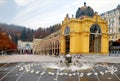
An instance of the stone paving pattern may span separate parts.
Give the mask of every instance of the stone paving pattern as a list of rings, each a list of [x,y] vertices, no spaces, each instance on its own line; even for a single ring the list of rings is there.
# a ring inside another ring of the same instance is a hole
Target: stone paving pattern
[[[57,74],[58,74],[56,70],[44,70],[46,69],[42,67],[44,63],[48,64],[52,62],[54,63],[55,62],[64,58],[60,58],[60,56],[54,57],[56,56],[52,56],[46,55],[48,56],[42,55],[2,55],[4,56],[0,56],[0,81],[120,81],[120,57],[112,56],[104,56],[94,55],[84,56],[79,58],[79,61],[84,62],[88,62],[89,64],[93,64],[96,66],[92,69],[94,70],[85,71],[73,72],[67,72],[67,73],[60,71],[58,77]],[[108,71],[107,66],[112,67],[112,66],[118,69],[117,70],[117,71],[113,73],[109,72]],[[25,68],[28,64],[29,65],[31,69],[27,72],[25,69]],[[102,67],[105,65],[106,65],[106,67]],[[64,73],[62,76],[61,73]],[[102,64],[103,66],[100,65]],[[57,76],[57,80],[56,78]]]

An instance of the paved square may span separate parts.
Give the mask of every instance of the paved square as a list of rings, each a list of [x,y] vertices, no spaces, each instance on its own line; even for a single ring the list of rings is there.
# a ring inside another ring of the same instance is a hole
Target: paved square
[[[120,81],[120,66],[119,59],[120,57],[115,57],[103,56],[105,57],[99,56],[84,56],[80,58],[79,57],[79,61],[85,63],[87,62],[87,64],[93,66],[91,65],[95,66],[91,68],[91,69],[83,71],[82,70],[80,71],[70,72],[72,71],[59,71],[55,69],[47,69],[44,67],[43,66],[58,62],[61,58],[59,57],[46,56],[30,55],[13,55],[11,56],[1,56],[0,59],[0,81]],[[118,60],[119,62],[117,62]],[[113,59],[115,60],[112,60]]]

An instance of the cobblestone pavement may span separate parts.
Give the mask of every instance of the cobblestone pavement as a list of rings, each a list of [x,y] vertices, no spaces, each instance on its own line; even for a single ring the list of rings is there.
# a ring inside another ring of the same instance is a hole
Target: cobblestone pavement
[[[57,61],[59,57],[50,56],[40,55],[42,56],[38,55],[2,55],[4,56],[0,56],[0,63],[4,63],[8,62],[12,63],[10,62],[33,62],[33,61],[37,62],[37,61],[41,62],[42,60],[42,62],[47,61]]]
[[[43,56],[37,55],[8,55],[4,56],[0,56],[0,81],[120,81],[120,57],[98,56],[85,56],[78,59],[82,62],[86,62],[91,65],[95,64],[94,65],[94,67],[93,67],[89,70],[84,71],[72,72],[65,72],[54,70],[49,70],[44,68],[43,65],[44,64],[48,64],[52,62],[53,63],[61,59],[60,57],[48,56],[41,55]]]

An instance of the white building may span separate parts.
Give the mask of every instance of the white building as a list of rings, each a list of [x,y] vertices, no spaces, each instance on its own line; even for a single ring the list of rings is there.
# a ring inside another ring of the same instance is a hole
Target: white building
[[[32,42],[23,42],[20,40],[18,40],[18,47],[17,47],[19,52],[21,53],[19,54],[32,54],[33,44]]]
[[[101,14],[101,17],[107,20],[108,22],[109,31],[108,29],[109,32],[108,32],[110,35],[110,39],[108,40],[113,41],[115,41],[119,39],[120,39],[120,3],[116,8]]]

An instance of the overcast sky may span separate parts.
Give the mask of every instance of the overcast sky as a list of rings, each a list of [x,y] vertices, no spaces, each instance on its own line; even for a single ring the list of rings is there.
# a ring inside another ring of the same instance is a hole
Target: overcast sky
[[[84,5],[84,1],[85,1],[87,6],[91,6],[91,8],[92,8],[99,13],[99,14],[113,9],[117,7],[118,4],[120,4],[120,0],[0,0],[0,22],[10,24],[15,24],[28,27],[34,29],[36,29],[40,27],[48,27],[57,23],[61,23],[64,18],[68,12],[70,16],[75,14],[78,8]]]

